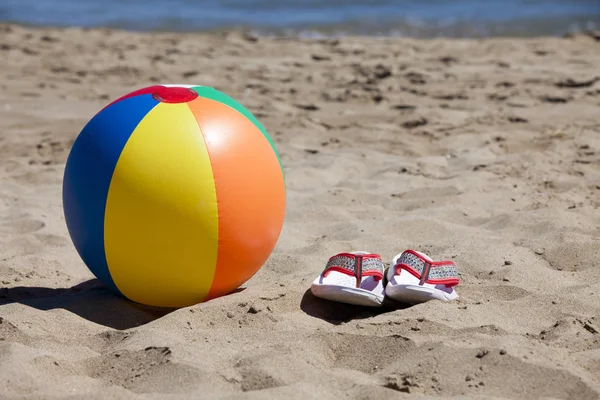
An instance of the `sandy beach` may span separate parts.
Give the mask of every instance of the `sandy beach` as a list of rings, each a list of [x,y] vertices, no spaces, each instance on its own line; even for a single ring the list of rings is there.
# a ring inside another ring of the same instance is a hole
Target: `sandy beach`
[[[232,33],[216,34],[133,33],[109,30],[38,28],[0,24],[0,399],[394,399],[399,398],[600,399],[600,41],[591,34],[571,37],[415,40],[406,38],[278,39]],[[134,89],[161,83],[210,85],[242,102],[269,131],[281,155],[287,178],[287,216],[280,240],[265,266],[237,293],[170,312],[139,306],[109,292],[82,263],[69,237],[63,215],[60,185],[70,146],[85,123],[107,103]],[[321,300],[310,294],[310,285],[332,254],[362,249],[380,254],[389,265],[393,256],[406,249],[420,250],[435,259],[453,259],[461,275],[457,301],[369,309]]]

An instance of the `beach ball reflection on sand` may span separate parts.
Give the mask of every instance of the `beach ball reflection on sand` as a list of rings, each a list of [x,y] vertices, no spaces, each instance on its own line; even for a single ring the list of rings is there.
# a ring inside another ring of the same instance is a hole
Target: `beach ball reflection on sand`
[[[160,307],[183,307],[231,293],[254,275],[269,257],[280,235],[285,215],[285,184],[283,170],[274,144],[261,124],[239,103],[213,88],[201,86],[150,86],[128,94],[106,106],[87,123],[73,144],[65,168],[63,186],[63,207],[68,231],[79,254],[92,273],[108,287],[134,302]]]

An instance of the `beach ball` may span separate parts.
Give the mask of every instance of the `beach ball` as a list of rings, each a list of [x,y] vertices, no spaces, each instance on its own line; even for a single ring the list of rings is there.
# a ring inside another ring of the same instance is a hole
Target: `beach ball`
[[[250,112],[234,99],[209,86],[158,85],[137,90],[114,101],[98,112],[82,129],[71,148],[64,171],[63,190],[63,210],[69,234],[78,253],[91,272],[110,289],[137,303],[162,307],[184,307],[231,293],[252,277],[261,267],[273,251],[283,226],[286,200],[284,174],[276,148],[265,129]]]

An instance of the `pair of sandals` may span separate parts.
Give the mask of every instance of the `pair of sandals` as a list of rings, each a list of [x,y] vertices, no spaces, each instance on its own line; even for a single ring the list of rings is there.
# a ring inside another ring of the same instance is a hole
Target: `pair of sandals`
[[[459,277],[454,261],[434,261],[428,256],[420,252],[408,249],[394,256],[391,266],[385,272],[385,266],[380,255],[363,251],[336,254],[329,259],[323,272],[312,282],[311,291],[316,297],[338,302],[356,305],[378,307],[382,305],[385,297],[401,303],[416,304],[431,300],[451,301],[457,299],[458,295],[454,289],[459,283]]]

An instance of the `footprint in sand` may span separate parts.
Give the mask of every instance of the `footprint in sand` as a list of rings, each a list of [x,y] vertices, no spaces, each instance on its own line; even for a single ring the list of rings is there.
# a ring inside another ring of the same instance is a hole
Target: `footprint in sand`
[[[439,343],[430,343],[418,348],[396,353],[396,359],[393,364],[380,370],[377,374],[382,377],[382,386],[404,392],[438,396],[439,390],[443,387],[445,396],[477,395],[477,389],[483,387],[495,396],[505,398],[543,398],[548,397],[564,399],[570,398],[585,399],[597,399],[597,394],[589,385],[580,378],[567,370],[550,368],[512,354],[510,349],[492,348],[463,348]],[[438,368],[443,368],[445,372],[438,375]]]
[[[18,219],[20,220],[7,221],[0,224],[0,232],[10,234],[27,234],[35,232],[40,230],[45,227],[45,223],[42,221],[31,219]]]
[[[97,346],[93,346],[98,349],[98,351],[106,349],[111,349],[119,345],[121,345],[136,334],[136,331],[128,331],[126,332],[114,330],[108,330],[94,336],[99,340],[97,341],[90,341]]]
[[[0,317],[0,344],[4,341],[8,341],[15,342],[24,343],[28,342],[28,338],[21,330],[11,323],[4,318]]]
[[[568,316],[557,321],[557,322],[536,334],[530,336],[544,341],[544,343],[552,343],[553,346],[567,349],[573,352],[580,352],[600,349],[600,344],[598,341],[598,335],[600,335],[600,327],[594,316],[588,317],[574,317]]]
[[[382,337],[375,335],[361,335],[341,333],[316,333],[285,344],[287,355],[284,362],[292,364],[294,371],[311,379],[326,379],[322,372],[316,371],[311,365],[319,364],[324,365],[331,375],[335,376],[336,371],[357,369],[364,374],[371,374],[381,368],[388,366],[397,360],[398,354],[402,354],[410,349],[414,349],[415,344],[412,340],[396,334]],[[233,366],[235,378],[231,379],[239,382],[242,391],[254,391],[284,386],[290,383],[294,378],[289,372],[272,367],[273,359],[282,358],[278,350],[273,349],[252,354],[247,354]],[[395,349],[389,352],[389,346]]]
[[[53,246],[60,247],[64,246],[69,245],[70,241],[66,238],[61,236],[50,234],[35,234],[36,238],[44,245],[49,246]]]
[[[172,353],[168,347],[148,347],[142,350],[134,351],[121,350],[84,361],[89,377],[100,379],[114,385],[120,386],[138,393],[140,388],[155,387],[161,392],[171,392],[178,391],[182,387],[193,384],[197,379],[199,372],[191,367],[172,362]],[[173,380],[173,375],[178,378]]]
[[[598,244],[595,242],[586,242],[587,237],[582,237],[577,241],[570,241],[563,238],[560,244],[551,247],[547,249],[536,249],[535,254],[539,257],[544,259],[548,262],[549,266],[559,271],[582,272],[593,270],[600,266],[600,262],[597,257]]]
[[[244,368],[240,371],[241,379],[241,390],[245,392],[269,389],[277,387],[284,386],[284,383],[275,378],[269,373],[258,368]]]
[[[397,334],[391,335],[383,338],[371,335],[359,335],[347,333],[341,333],[337,334],[323,334],[321,339],[325,341],[334,356],[334,362],[336,367],[340,368],[357,369],[366,373],[372,373],[374,370],[387,367],[397,360],[398,355],[416,347],[415,342],[408,338]],[[391,347],[395,350],[392,352],[388,351]],[[355,360],[360,360],[359,365]]]

